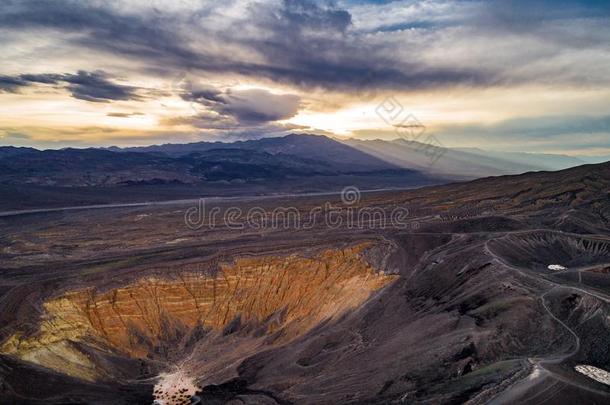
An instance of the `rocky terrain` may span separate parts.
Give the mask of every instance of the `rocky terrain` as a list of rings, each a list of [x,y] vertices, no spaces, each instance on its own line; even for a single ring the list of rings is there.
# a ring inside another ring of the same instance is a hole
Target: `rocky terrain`
[[[351,201],[334,196],[285,197],[280,199],[216,201],[221,214],[233,208],[269,213],[280,207],[293,207],[309,226],[275,226],[265,222],[228,224],[219,220],[191,228],[184,223],[190,202],[156,206],[42,212],[1,217],[0,326],[0,393],[6,403],[176,404],[197,403],[213,404],[516,403],[607,403],[610,399],[610,345],[610,163],[577,167],[560,172],[538,172],[407,191],[364,193]],[[311,212],[327,203],[340,208],[331,225]],[[385,214],[384,220],[366,215],[355,224],[353,217],[364,208]],[[392,213],[399,207],[405,215],[398,222]]]

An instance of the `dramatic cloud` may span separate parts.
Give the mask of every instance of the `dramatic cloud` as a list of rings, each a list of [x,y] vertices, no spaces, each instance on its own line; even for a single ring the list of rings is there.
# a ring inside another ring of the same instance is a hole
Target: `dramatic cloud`
[[[111,82],[108,75],[102,71],[91,72],[79,71],[75,74],[25,74],[15,77],[4,76],[0,77],[0,90],[14,92],[23,87],[32,86],[36,84],[50,84],[54,85],[63,84],[70,93],[75,98],[93,102],[106,102],[114,100],[138,100],[141,98],[136,93],[136,88],[131,86],[121,85]]]
[[[66,42],[84,48],[140,60],[152,70],[191,69],[214,73],[225,72],[264,78],[300,86],[314,86],[355,91],[369,87],[413,90],[451,85],[485,86],[508,82],[530,82],[540,80],[586,81],[592,72],[566,74],[552,68],[553,62],[567,63],[593,57],[582,53],[583,49],[602,46],[609,32],[607,25],[610,7],[601,2],[562,2],[561,8],[551,1],[444,1],[432,2],[394,1],[380,6],[375,2],[361,4],[350,11],[336,6],[305,0],[291,0],[263,2],[243,2],[241,13],[230,18],[218,10],[218,6],[205,2],[196,7],[184,10],[163,10],[153,7],[110,7],[106,2],[58,0],[51,3],[37,0],[5,1],[0,14],[0,29],[17,30],[50,29],[66,33]],[[517,38],[539,49],[539,55],[526,55],[528,46],[513,47],[507,56],[510,63],[495,63],[492,59],[481,60],[479,55],[487,55]],[[562,44],[579,43],[573,59],[565,60]],[[526,72],[513,72],[506,70],[526,61],[538,65]],[[452,49],[471,48],[476,40],[476,54],[467,49],[461,60],[454,60]],[[440,44],[449,56],[443,61],[434,55]],[[601,80],[609,69],[601,69],[594,77]],[[597,58],[608,56],[608,49],[604,46]],[[548,65],[540,58],[548,58]],[[579,25],[570,28],[573,21]]]
[[[91,73],[80,71],[76,74],[72,75],[64,75],[62,80],[68,83],[67,89],[71,92],[72,96],[79,99],[96,102],[104,102],[112,100],[136,100],[140,98],[135,94],[135,88],[130,86],[118,85],[111,82],[107,79],[107,75],[102,72],[95,72]]]
[[[123,125],[131,130],[196,131],[218,134],[257,134],[266,129],[275,134],[289,124],[349,135],[358,131],[387,129],[373,111],[384,97],[393,96],[428,126],[449,128],[461,137],[460,127],[479,120],[482,129],[501,122],[535,116],[583,115],[603,115],[610,98],[610,3],[605,1],[528,0],[345,0],[337,1],[315,0],[186,0],[177,2],[126,0],[0,0],[0,51],[4,57],[0,72],[0,91],[5,112],[0,114],[0,125],[16,129],[21,121],[34,120],[39,127],[61,123],[66,126]],[[543,130],[552,138],[569,132],[571,123],[563,120]],[[27,115],[28,106],[34,105],[45,114]],[[517,128],[506,132],[507,136],[518,140]],[[207,84],[184,86],[186,76],[190,82]],[[532,93],[538,96],[535,102],[527,100]],[[503,133],[506,127],[497,126],[492,129]],[[534,137],[539,135],[520,129]]]
[[[0,91],[13,92],[17,91],[20,87],[27,86],[28,82],[17,77],[4,76],[0,76]]]
[[[235,91],[226,94],[223,102],[215,106],[218,112],[234,116],[235,118],[244,123],[253,123],[284,120],[292,117],[297,113],[299,105],[299,97],[294,95],[277,95],[261,89],[253,89],[249,90]]]
[[[197,127],[204,127],[205,122],[211,128],[221,127],[226,128],[235,127],[239,125],[251,126],[268,122],[284,120],[294,117],[298,112],[300,104],[300,97],[292,94],[276,94],[264,89],[233,90],[229,89],[223,92],[209,85],[193,83],[187,80],[180,95],[184,100],[193,102],[193,108],[196,112],[200,106],[205,107],[205,112],[199,113],[193,122],[198,122]],[[180,118],[173,123],[184,123],[186,119]]]
[[[489,82],[494,79],[484,72],[446,66],[434,67],[419,63],[416,59],[401,60],[392,56],[392,49],[400,45],[394,41],[384,44],[370,42],[364,37],[350,32],[351,16],[348,11],[330,7],[323,7],[312,1],[284,0],[277,8],[275,3],[250,3],[243,17],[237,18],[228,29],[221,27],[214,29],[213,24],[217,22],[205,7],[194,12],[196,16],[202,15],[203,22],[210,22],[212,26],[194,25],[193,16],[167,15],[152,11],[122,15],[113,9],[67,0],[58,0],[51,6],[40,1],[25,0],[8,4],[0,18],[0,28],[23,29],[46,28],[72,33],[87,33],[69,38],[69,42],[92,49],[141,59],[160,69],[195,69],[211,72],[232,72],[243,75],[269,78],[276,81],[300,85],[322,86],[328,88],[356,89],[374,87],[391,88],[400,87],[413,89],[464,82]],[[235,55],[210,52],[211,47],[197,46],[200,41],[218,41],[215,46],[232,47],[243,50]],[[195,29],[187,33],[182,31],[180,22],[188,22]],[[254,51],[259,57],[238,57]],[[233,28],[237,25],[241,26],[238,32]]]

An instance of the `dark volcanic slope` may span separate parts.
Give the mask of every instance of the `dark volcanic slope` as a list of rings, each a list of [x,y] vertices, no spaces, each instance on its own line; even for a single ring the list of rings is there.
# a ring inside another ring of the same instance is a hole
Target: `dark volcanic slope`
[[[269,220],[231,229],[221,222],[195,230],[184,226],[185,205],[49,213],[2,218],[0,296],[2,398],[19,403],[147,403],[154,396],[177,404],[196,396],[205,403],[289,404],[452,403],[607,403],[610,399],[610,352],[607,340],[610,333],[610,164],[584,166],[559,172],[534,173],[410,191],[369,193],[349,206],[322,196],[234,203],[245,212],[257,205],[257,212],[271,213],[278,207],[294,207],[309,226],[274,226]],[[330,227],[318,215],[311,220],[311,210],[326,204],[343,208]],[[353,217],[364,208],[385,214],[385,222],[365,214],[354,224]],[[408,215],[390,223],[395,208],[408,209]],[[221,214],[229,205],[219,204]]]

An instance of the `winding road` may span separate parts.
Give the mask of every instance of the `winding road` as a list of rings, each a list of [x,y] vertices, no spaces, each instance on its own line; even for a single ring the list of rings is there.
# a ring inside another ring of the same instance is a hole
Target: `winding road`
[[[570,333],[575,338],[575,343],[574,347],[570,352],[562,354],[557,354],[550,357],[538,359],[536,358],[528,358],[529,363],[533,364],[534,370],[527,378],[518,381],[502,392],[488,403],[493,405],[514,403],[518,398],[521,403],[534,398],[532,397],[523,398],[522,396],[531,388],[532,388],[548,377],[593,393],[605,396],[610,396],[607,392],[595,389],[568,379],[550,370],[544,365],[559,364],[578,353],[581,347],[581,340],[577,333],[564,322],[555,315],[548,306],[545,300],[546,296],[553,291],[559,288],[567,289],[579,292],[593,297],[607,303],[610,303],[610,298],[599,293],[585,290],[581,288],[559,283],[555,281],[550,280],[545,277],[538,277],[530,271],[511,265],[498,256],[488,247],[489,239],[484,244],[485,253],[492,257],[494,261],[505,267],[517,272],[522,276],[545,282],[551,285],[552,287],[539,296],[542,306],[551,318],[558,323]],[[575,269],[572,271],[584,271],[598,266],[589,266],[584,268]],[[544,390],[536,392],[535,396],[538,396],[544,392],[548,391],[549,387]]]

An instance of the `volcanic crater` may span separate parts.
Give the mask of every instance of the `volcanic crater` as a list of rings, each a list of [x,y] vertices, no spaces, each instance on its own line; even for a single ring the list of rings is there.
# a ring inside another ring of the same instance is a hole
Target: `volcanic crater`
[[[149,276],[135,279],[129,284],[114,288],[99,286],[67,291],[44,302],[37,330],[17,330],[1,345],[1,351],[66,375],[91,381],[106,380],[135,380],[162,375],[153,395],[165,404],[187,403],[187,388],[182,388],[177,394],[169,395],[175,385],[188,379],[199,386],[229,377],[232,363],[263,350],[282,345],[304,334],[321,323],[328,322],[362,305],[371,294],[395,280],[397,276],[377,270],[366,260],[371,251],[371,243],[362,243],[341,249],[327,249],[308,256],[294,254],[282,256],[244,256],[227,263],[208,263],[206,270],[198,272],[177,272],[168,277]],[[181,374],[180,381],[169,385],[163,378],[176,379],[175,373]],[[214,356],[223,351],[222,359]]]
[[[606,239],[566,233],[549,231],[534,231],[513,233],[503,237],[490,241],[488,245],[492,252],[503,259],[507,263],[516,267],[542,271],[546,271],[549,265],[558,264],[567,268],[590,267],[602,266],[610,263],[610,242]]]

